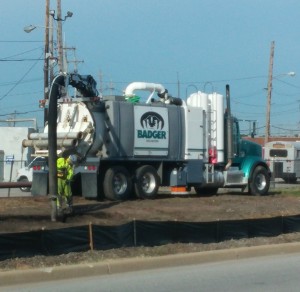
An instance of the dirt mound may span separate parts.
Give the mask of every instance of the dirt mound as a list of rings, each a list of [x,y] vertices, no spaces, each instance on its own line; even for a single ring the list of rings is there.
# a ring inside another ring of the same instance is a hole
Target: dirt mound
[[[209,197],[199,197],[195,195],[183,196],[173,196],[168,194],[162,193],[154,200],[135,200],[122,202],[102,201],[87,200],[81,197],[74,197],[74,214],[67,217],[65,222],[51,222],[51,205],[49,197],[38,197],[0,198],[0,233],[30,231],[44,229],[52,229],[84,225],[91,223],[99,225],[117,225],[136,220],[163,221],[173,221],[204,222],[219,220],[228,220],[261,218],[279,216],[294,215],[299,214],[300,199],[295,196],[289,196],[287,193],[275,192],[268,196],[257,197],[242,193],[231,192]]]

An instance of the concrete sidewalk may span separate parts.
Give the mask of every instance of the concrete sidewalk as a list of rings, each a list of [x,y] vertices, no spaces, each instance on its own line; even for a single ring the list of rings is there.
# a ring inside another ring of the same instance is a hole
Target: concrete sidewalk
[[[279,254],[300,253],[300,243],[293,243],[248,247],[192,253],[171,255],[155,257],[136,258],[132,258],[113,260],[106,260],[102,262],[83,264],[60,266],[42,268],[26,270],[13,270],[0,272],[0,286],[16,285],[20,284],[47,281],[52,281],[71,278],[83,277],[101,275],[106,275],[125,272],[130,272],[143,270],[177,266],[192,265],[202,263],[216,262],[230,260],[235,260],[260,256],[266,256]]]

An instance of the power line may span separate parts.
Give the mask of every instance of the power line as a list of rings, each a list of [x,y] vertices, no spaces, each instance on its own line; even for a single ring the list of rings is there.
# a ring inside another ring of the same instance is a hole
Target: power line
[[[204,84],[208,82],[215,83],[227,82],[232,81],[238,81],[256,79],[263,78],[267,78],[267,76],[262,75],[258,75],[256,76],[244,77],[236,78],[222,79],[218,80],[202,81],[180,81],[180,84]],[[178,83],[178,81],[173,81],[175,82],[159,82],[166,85],[177,85]],[[131,82],[132,81],[114,81],[114,83],[119,84],[127,84]],[[104,80],[102,81],[104,82],[108,82],[110,81]]]
[[[26,92],[11,94],[7,95],[9,96],[20,96],[29,95],[40,94],[44,91],[41,90],[39,91]]]
[[[258,104],[249,104],[237,101],[232,102],[235,104],[239,104],[248,106],[252,106],[257,108]]]
[[[14,62],[29,61],[36,61],[45,60],[42,58],[38,58],[40,59],[9,59],[11,60],[4,59],[0,59],[1,62]]]
[[[0,102],[2,100],[9,95],[9,93],[13,91],[16,86],[20,84],[20,83],[30,72],[35,66],[36,65],[38,61],[36,61],[29,69],[21,78],[10,90],[0,98]],[[42,53],[40,57],[44,54]]]
[[[23,112],[14,112],[6,114],[0,114],[0,116],[7,116],[16,115],[25,114],[37,112],[42,112],[45,110],[41,109],[39,110],[35,110]]]
[[[26,54],[30,52],[38,50],[43,49],[43,47],[39,47],[29,50],[16,54],[6,57],[2,58],[3,59],[8,59],[19,56]]]
[[[10,82],[0,83],[0,86],[6,86],[18,83],[19,84],[28,83],[33,82],[40,81],[44,78],[33,78],[35,79],[22,80],[21,82],[19,81],[14,81]]]
[[[290,131],[299,132],[300,130],[298,129],[288,129],[274,126],[271,125],[271,127],[277,129],[286,131]]]
[[[39,47],[29,50],[16,54],[9,56],[1,58],[0,59],[1,62],[7,62],[24,61],[30,61],[45,60],[42,58],[28,58],[12,59],[15,57],[21,56],[34,51],[42,49],[42,47]]]
[[[292,87],[299,88],[300,88],[300,86],[296,86],[296,85],[290,83],[283,80],[278,79],[274,78],[274,80],[278,81]]]
[[[41,43],[44,41],[19,41],[21,40],[17,41],[19,40],[14,40],[8,41],[0,40],[0,43]]]

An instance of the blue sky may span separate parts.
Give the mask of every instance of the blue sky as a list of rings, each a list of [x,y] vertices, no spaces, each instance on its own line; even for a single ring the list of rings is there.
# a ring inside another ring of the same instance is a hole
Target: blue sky
[[[196,89],[209,91],[214,90],[224,94],[226,83],[231,85],[232,109],[237,117],[244,120],[257,120],[258,134],[265,135],[267,85],[271,42],[275,40],[275,46],[271,116],[271,135],[286,133],[285,129],[295,130],[300,128],[300,22],[299,17],[300,1],[296,0],[184,0],[87,0],[83,1],[61,0],[63,16],[69,10],[73,12],[73,17],[66,20],[62,26],[67,47],[76,47],[76,58],[85,62],[78,64],[79,73],[93,75],[100,87],[100,71],[102,75],[102,86],[105,95],[111,93],[109,87],[112,82],[115,94],[121,94],[128,83],[135,81],[145,81],[163,84],[173,96],[184,97]],[[39,28],[28,34],[23,31],[24,26],[31,24],[44,26],[45,0],[1,0],[0,49],[0,119],[5,119],[15,112],[17,118],[28,118],[37,117],[42,127],[42,112],[38,107],[38,100],[43,99],[43,61],[35,61],[43,57],[44,28]],[[245,121],[240,123],[245,134],[248,132],[249,122]],[[296,77],[289,77],[284,74],[292,71],[296,72]],[[56,9],[56,0],[51,0],[51,9]],[[12,61],[19,58],[24,61]],[[178,92],[178,80],[181,85]],[[70,53],[69,60],[74,58]],[[298,132],[289,131],[292,135]],[[73,68],[71,63],[68,68]]]

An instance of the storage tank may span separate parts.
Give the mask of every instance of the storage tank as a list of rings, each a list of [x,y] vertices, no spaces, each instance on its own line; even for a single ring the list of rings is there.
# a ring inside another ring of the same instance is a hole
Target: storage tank
[[[217,151],[217,162],[219,163],[224,162],[224,103],[223,96],[215,92],[210,94],[207,94],[200,91],[192,94],[187,98],[187,105],[191,107],[202,108],[206,113],[207,126],[206,128],[207,134],[208,148],[215,147]]]
[[[138,103],[134,104],[125,100],[123,96],[109,96],[96,103],[79,101],[81,99],[73,98],[67,102],[59,101],[58,107],[57,132],[57,150],[69,150],[70,153],[75,153],[82,158],[87,157],[97,157],[100,159],[121,159],[119,158],[132,159],[138,158],[149,159],[152,157],[159,159],[183,159],[184,145],[183,137],[185,137],[183,116],[184,118],[184,112],[180,106],[165,104],[160,102],[151,104]],[[23,142],[23,146],[34,146],[39,153],[48,149],[48,126],[46,126],[44,132],[39,134],[29,136],[29,139]]]

